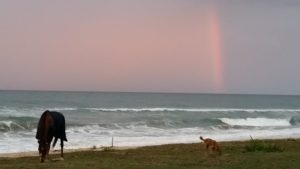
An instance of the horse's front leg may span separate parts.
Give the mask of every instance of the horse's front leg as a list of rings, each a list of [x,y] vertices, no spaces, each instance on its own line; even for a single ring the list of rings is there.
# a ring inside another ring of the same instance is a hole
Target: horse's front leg
[[[50,143],[47,143],[46,146],[47,151],[46,154],[46,160],[49,160],[49,153],[50,147]]]

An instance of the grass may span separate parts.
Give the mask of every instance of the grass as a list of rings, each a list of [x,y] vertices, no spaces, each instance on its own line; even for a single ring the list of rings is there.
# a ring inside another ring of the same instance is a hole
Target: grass
[[[155,146],[143,147],[135,149],[124,150],[92,151],[69,153],[65,154],[65,161],[49,161],[45,163],[39,163],[38,157],[8,158],[0,158],[0,168],[3,169],[82,169],[86,168],[91,169],[170,169],[254,169],[294,169],[300,167],[300,140],[264,140],[263,145],[275,145],[279,147],[283,147],[282,151],[245,151],[246,146],[253,144],[253,140],[245,142],[224,142],[220,143],[222,149],[223,155],[221,156],[207,153],[203,144],[198,143],[192,144],[178,144]],[[51,155],[50,158],[55,158],[60,157],[57,155]],[[261,143],[257,144],[255,143],[255,147]]]

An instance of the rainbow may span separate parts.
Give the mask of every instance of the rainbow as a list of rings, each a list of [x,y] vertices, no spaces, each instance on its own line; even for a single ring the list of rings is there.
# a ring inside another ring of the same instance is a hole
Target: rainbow
[[[224,70],[223,63],[223,54],[222,56],[223,51],[222,50],[223,48],[221,40],[220,23],[219,15],[218,10],[216,6],[213,6],[210,11],[211,12],[209,16],[210,16],[209,22],[210,22],[209,28],[210,30],[210,34],[211,42],[210,40],[212,58],[213,62],[213,77],[214,89],[215,93],[224,92],[224,79],[223,74]]]

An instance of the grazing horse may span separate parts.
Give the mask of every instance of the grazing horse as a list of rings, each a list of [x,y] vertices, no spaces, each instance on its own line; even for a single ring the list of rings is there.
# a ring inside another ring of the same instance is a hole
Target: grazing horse
[[[48,158],[50,147],[51,142],[54,136],[54,138],[55,138],[53,143],[52,146],[53,149],[58,139],[62,140],[61,141],[61,156],[63,159],[63,145],[64,145],[63,141],[67,141],[65,130],[65,119],[63,115],[59,112],[51,111],[46,110],[41,116],[41,117],[39,121],[37,129],[36,138],[38,140],[39,146],[38,151],[39,149],[40,158],[41,162],[45,161],[46,157]]]

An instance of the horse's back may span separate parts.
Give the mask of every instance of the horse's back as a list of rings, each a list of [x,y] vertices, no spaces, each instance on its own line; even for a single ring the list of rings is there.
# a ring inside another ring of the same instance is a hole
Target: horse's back
[[[36,136],[36,137],[38,140],[42,139],[45,134],[47,135],[49,134],[61,139],[65,141],[67,141],[65,130],[65,120],[64,115],[59,112],[51,111],[46,110],[43,114],[42,114],[40,119],[38,125]],[[48,124],[46,121],[48,120],[51,119],[51,124]]]
[[[59,112],[53,111],[49,111],[49,112],[52,117],[54,121],[53,128],[53,132],[54,136],[61,139],[65,141],[67,141],[65,130],[65,119],[63,114]]]

